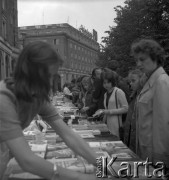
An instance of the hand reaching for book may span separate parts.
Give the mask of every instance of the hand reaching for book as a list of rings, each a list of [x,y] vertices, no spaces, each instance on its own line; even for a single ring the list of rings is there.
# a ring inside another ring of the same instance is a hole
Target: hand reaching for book
[[[102,109],[100,109],[96,111],[94,115],[93,113],[93,117],[99,116],[104,113],[104,110]]]

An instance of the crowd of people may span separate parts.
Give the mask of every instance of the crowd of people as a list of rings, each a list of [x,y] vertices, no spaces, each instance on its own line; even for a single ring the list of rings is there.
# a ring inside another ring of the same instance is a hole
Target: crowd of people
[[[131,54],[136,61],[137,67],[129,72],[128,77],[124,79],[114,71],[108,68],[97,68],[93,69],[91,76],[82,76],[63,86],[63,92],[67,98],[71,100],[74,105],[78,107],[81,114],[87,117],[100,117],[103,122],[106,123],[111,134],[118,137],[143,160],[148,157],[154,167],[158,161],[164,162],[167,170],[169,167],[169,95],[169,77],[163,68],[163,64],[165,60],[165,51],[156,41],[149,39],[142,39],[134,42],[131,46]],[[82,156],[89,162],[96,165],[96,154],[85,141],[76,135],[63,121],[56,109],[51,103],[49,97],[51,84],[53,76],[57,73],[59,67],[62,63],[62,59],[50,45],[44,42],[33,42],[26,46],[21,53],[17,61],[14,78],[1,81],[0,86],[0,125],[0,159],[3,160],[0,169],[0,177],[3,177],[3,173],[9,160],[11,155],[14,156],[20,165],[24,170],[48,179],[89,179],[98,179],[93,175],[88,175],[57,167],[32,153],[24,137],[22,132],[31,122],[33,117],[38,114],[57,132],[69,147],[78,154]]]
[[[169,137],[169,77],[163,68],[163,64],[166,56],[164,50],[156,41],[149,39],[142,39],[134,42],[131,46],[131,54],[135,60],[137,66],[129,72],[127,78],[122,78],[114,71],[108,68],[95,68],[90,76],[87,76],[77,79],[77,84],[74,83],[75,89],[79,89],[76,93],[76,100],[72,102],[78,107],[80,111],[86,112],[87,116],[101,116],[103,120],[106,124],[111,134],[118,136],[127,146],[143,159],[149,158],[149,159],[154,165],[159,161],[163,161],[168,168],[169,166],[169,142],[167,137]],[[74,93],[74,91],[70,83],[70,89],[72,88],[72,97]],[[79,92],[79,97],[77,98],[77,92]],[[85,78],[85,84],[89,85],[84,86],[84,80]]]

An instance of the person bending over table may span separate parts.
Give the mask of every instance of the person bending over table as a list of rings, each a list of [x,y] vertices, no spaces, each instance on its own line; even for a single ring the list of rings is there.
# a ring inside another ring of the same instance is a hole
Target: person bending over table
[[[95,175],[90,175],[84,174],[59,167],[58,167],[36,155],[32,152],[23,134],[23,129],[29,125],[36,114],[39,114],[61,137],[68,146],[69,147],[78,154],[85,158],[89,163],[96,164],[96,153],[90,148],[88,144],[71,130],[63,121],[56,108],[50,103],[49,94],[53,76],[57,73],[59,66],[62,62],[62,60],[55,50],[48,44],[40,41],[36,41],[29,44],[23,49],[19,57],[16,65],[13,79],[7,79],[0,82],[0,157],[1,161],[0,166],[0,179],[2,179],[7,164],[9,160],[9,151],[13,155],[23,170],[37,175],[47,179],[79,179],[83,180],[90,179],[97,179]]]

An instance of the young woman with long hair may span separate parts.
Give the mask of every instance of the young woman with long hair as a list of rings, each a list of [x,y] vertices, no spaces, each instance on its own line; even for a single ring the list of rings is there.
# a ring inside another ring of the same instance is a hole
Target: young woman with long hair
[[[62,63],[62,59],[52,47],[47,43],[40,41],[29,43],[24,49],[23,49],[18,59],[15,70],[13,79],[7,79],[0,82],[0,157],[1,161],[0,166],[0,179],[2,179],[7,164],[9,160],[9,151],[13,155],[23,170],[37,175],[47,179],[86,179],[96,179],[95,175],[87,175],[59,167],[58,167],[36,155],[32,152],[27,142],[24,137],[22,130],[30,124],[35,115],[39,114],[61,137],[67,145],[69,147],[78,154],[85,158],[89,163],[96,164],[96,155],[86,142],[74,133],[63,121],[56,108],[50,103],[49,95],[53,80],[53,76],[57,73],[59,67]]]

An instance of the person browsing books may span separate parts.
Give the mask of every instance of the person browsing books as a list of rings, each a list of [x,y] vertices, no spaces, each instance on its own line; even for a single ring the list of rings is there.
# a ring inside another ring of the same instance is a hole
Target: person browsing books
[[[49,98],[50,88],[52,87],[53,77],[58,71],[59,66],[63,63],[62,59],[52,46],[45,42],[39,41],[30,43],[24,47],[18,58],[14,74],[14,78],[2,80],[0,83],[0,151],[0,157],[1,161],[0,166],[0,179],[3,179],[3,175],[10,157],[10,152],[15,158],[23,170],[47,179],[77,179],[82,180],[91,179],[95,179],[95,175],[87,175],[59,167],[58,167],[36,155],[32,152],[23,134],[23,129],[27,127],[31,122],[35,115],[39,114],[43,120],[47,122],[61,137],[67,145],[69,147],[76,153],[83,157],[90,163],[95,165],[97,155],[89,146],[85,141],[78,136],[64,123],[62,118],[55,107],[51,103]]]
[[[122,125],[122,114],[127,112],[128,110],[128,104],[126,99],[125,94],[122,90],[116,87],[116,78],[113,72],[109,71],[105,71],[102,75],[103,81],[103,85],[107,92],[104,95],[104,105],[105,109],[101,109],[96,112],[95,114],[103,113],[104,115],[104,120],[107,124],[109,131],[114,135],[120,138],[119,129]]]

